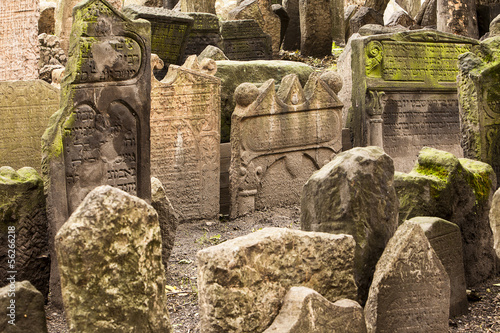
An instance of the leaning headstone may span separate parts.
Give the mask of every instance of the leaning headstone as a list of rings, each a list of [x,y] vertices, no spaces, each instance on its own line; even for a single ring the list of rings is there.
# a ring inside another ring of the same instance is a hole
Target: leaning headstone
[[[143,20],[131,21],[103,0],[88,0],[75,6],[70,53],[64,79],[61,85],[61,107],[50,119],[49,126],[43,136],[43,154],[42,169],[44,173],[47,196],[47,208],[50,224],[50,234],[54,237],[56,233],[89,192],[97,186],[107,184],[148,200],[151,194],[150,179],[150,130],[149,126],[151,77],[150,60],[150,23]],[[58,284],[57,263],[52,251],[51,286],[55,306],[62,306]],[[50,241],[53,252],[53,237]]]
[[[450,297],[450,284],[448,276],[439,258],[434,251],[420,226],[412,223],[404,223],[396,232],[393,238],[389,241],[383,254],[377,264],[366,305],[364,310],[368,333],[383,332],[448,332],[448,324]]]
[[[203,73],[204,69],[193,54],[182,67],[171,65],[166,77],[160,82],[153,78],[151,94],[151,174],[159,179],[164,186],[169,199],[177,210],[181,211],[186,219],[217,218],[219,211],[220,108],[220,80],[211,74]],[[207,58],[203,64],[215,66],[215,62]]]
[[[444,267],[450,280],[450,308],[449,312],[450,318],[468,313],[468,307],[463,257],[462,250],[462,241],[460,229],[457,225],[448,221],[434,217],[415,217],[407,221],[418,225],[422,228],[432,247],[436,253]]]
[[[329,1],[299,0],[300,26],[300,31],[301,35],[300,50],[302,56],[325,57],[323,56],[331,55],[332,50],[332,30],[331,5]]]
[[[216,14],[215,6],[216,0],[180,0],[181,10],[183,12],[194,12],[205,13]]]
[[[0,3],[0,48],[1,52],[0,61],[0,81],[15,80],[34,80],[38,78],[38,60],[39,56],[38,35],[38,21],[40,13],[39,0],[20,0],[12,1],[2,0]]]
[[[0,321],[0,331],[4,333],[32,332],[43,333],[48,333],[47,329],[46,316],[44,306],[44,296],[28,281],[21,281],[7,280],[9,284],[0,289],[0,307],[2,310],[2,315]]]
[[[200,331],[205,333],[226,332],[261,332],[271,325],[278,314],[284,297],[292,286],[303,286],[313,289],[332,303],[340,299],[355,297],[356,291],[352,274],[354,249],[354,242],[351,236],[299,231],[285,228],[266,228],[255,232],[202,250],[197,253],[198,281],[200,316]]]
[[[420,9],[415,18],[416,24],[425,27],[431,27],[435,29],[437,25],[437,0],[426,0],[422,5]]]
[[[186,13],[195,20],[188,36],[184,55],[183,62],[189,55],[200,55],[204,51],[206,47],[211,46],[217,47],[220,46],[221,37],[220,32],[219,20],[216,15],[207,13]],[[213,59],[217,61],[221,59]]]
[[[305,287],[292,287],[286,295],[279,313],[270,327],[266,329],[263,333],[300,333],[304,332],[313,333],[330,333],[334,332],[353,333],[366,333],[366,327],[364,317],[363,309],[357,302],[347,299],[343,299],[332,303],[312,289]]]
[[[440,31],[473,38],[479,38],[476,8],[476,0],[437,0],[437,30]]]
[[[221,49],[217,47],[212,45],[208,45],[198,56],[198,60],[201,61],[206,58],[212,59],[216,61],[219,60],[229,60],[225,55]]]
[[[165,272],[163,267],[160,228],[156,211],[143,200],[110,186],[101,186],[96,188],[85,198],[56,235],[56,249],[61,277],[61,286],[70,332],[172,332],[167,306],[165,290]]]
[[[373,24],[384,25],[384,21],[383,14],[377,11],[372,8],[366,7],[360,7],[349,20],[349,24],[348,33],[347,37],[350,38],[352,34],[357,33],[360,28],[365,25],[369,24]]]
[[[0,112],[2,119],[0,123],[0,160],[2,165],[8,165],[16,169],[27,166],[35,168],[39,173],[41,170],[41,157],[42,155],[40,143],[41,138],[46,128],[49,118],[59,106],[59,90],[45,82],[41,80],[34,80],[30,81],[16,81],[0,82]]]
[[[272,58],[271,45],[271,37],[267,34],[264,33],[255,20],[234,20],[232,21],[225,21],[221,23],[221,47],[225,55],[231,60],[256,60],[260,59],[265,60]]]
[[[259,90],[254,84],[244,83],[237,88],[234,95],[236,104],[231,123],[231,163],[230,170],[231,216],[236,217],[257,209],[288,204],[299,204],[303,184],[311,174],[326,163],[341,150],[341,111],[342,105],[335,94],[325,82],[319,78],[319,73],[313,73],[303,89],[296,75],[291,74],[283,78],[278,92],[276,92],[273,79],[268,80]]]
[[[300,48],[301,33],[300,32],[300,19],[299,4],[299,0],[283,0],[283,6],[287,12],[289,16],[289,23],[285,35],[284,40],[282,45],[284,50],[292,51],[299,50]]]
[[[418,13],[421,7],[421,0],[396,0],[395,2],[400,6],[401,6],[403,10],[407,13],[410,18],[414,18]]]
[[[400,204],[399,215],[399,222],[418,216],[429,216],[442,218],[459,226],[461,231],[466,281],[468,286],[476,285],[491,276],[494,270],[495,262],[495,253],[493,247],[493,237],[488,216],[490,210],[496,176],[492,168],[488,164],[467,159],[458,159],[450,153],[430,148],[425,148],[419,153],[417,163],[411,172],[407,174],[396,172],[394,182]]]
[[[46,203],[42,179],[33,168],[26,167],[16,171],[8,166],[0,167],[0,263],[0,287],[8,283],[8,278],[11,274],[15,274],[15,281],[28,280],[47,298],[49,290],[49,283],[50,261],[48,242],[48,223],[46,213]]]
[[[311,176],[303,188],[301,202],[301,229],[308,231],[351,234],[356,241],[355,264],[355,276],[358,289],[358,302],[364,304],[376,264],[389,240],[397,229],[398,201],[393,183],[394,168],[392,159],[378,147],[367,147],[363,148],[355,148],[337,155],[333,160]]]
[[[459,119],[456,78],[458,71],[458,55],[468,51],[478,41],[464,37],[428,30],[422,30],[363,37],[352,40],[352,119],[351,128],[355,146],[372,145],[382,147],[387,154],[393,158],[396,171],[408,172],[414,164],[419,150],[426,146],[450,152],[458,156],[462,156],[460,125]]]
[[[500,190],[497,190],[494,194],[489,215],[491,229],[492,229],[494,241],[494,247],[496,255],[498,261],[500,258]]]

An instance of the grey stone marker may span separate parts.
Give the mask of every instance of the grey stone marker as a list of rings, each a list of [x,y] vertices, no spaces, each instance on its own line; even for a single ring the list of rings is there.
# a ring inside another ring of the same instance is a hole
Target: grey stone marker
[[[407,222],[415,223],[422,228],[432,247],[441,261],[447,273],[450,280],[450,318],[466,314],[468,310],[468,305],[466,291],[465,275],[462,248],[462,239],[459,227],[455,224],[440,218],[432,217],[414,217]]]
[[[437,0],[437,30],[463,36],[479,39],[476,5],[476,0]]]
[[[450,284],[448,276],[440,260],[432,248],[420,226],[412,223],[404,223],[398,229],[393,237],[388,243],[384,252],[377,264],[366,305],[364,309],[368,333],[383,332],[447,332],[450,301]]]
[[[232,21],[223,21],[221,24],[221,47],[225,55],[231,60],[267,60],[272,59],[271,42],[271,37],[262,30],[255,20],[236,20]]]
[[[356,242],[355,263],[355,276],[358,289],[358,302],[364,304],[376,265],[387,243],[396,230],[399,204],[393,184],[394,170],[392,159],[378,147],[352,148],[337,155],[333,160],[311,176],[303,188],[301,202],[301,229],[307,231],[326,232],[334,234],[343,233],[353,235]]]
[[[215,4],[216,0],[180,0],[181,11],[184,12],[196,12],[207,13],[216,14],[215,8]]]
[[[294,51],[300,49],[300,42],[301,38],[300,27],[299,1],[300,0],[283,0],[283,6],[287,12],[289,16],[289,21],[288,25],[282,45],[284,50]]]
[[[331,55],[332,43],[333,42],[332,35],[331,0],[324,1],[306,0],[299,0],[300,26],[301,39],[300,46],[301,55],[306,56],[323,57],[327,55]]]
[[[221,39],[219,19],[215,14],[203,13],[186,13],[195,20],[188,36],[184,56],[183,62],[191,55],[199,55],[209,46],[219,47]],[[213,59],[217,61],[221,59]]]
[[[150,177],[150,129],[149,125],[151,80],[150,57],[150,23],[144,20],[131,21],[103,0],[87,0],[75,7],[70,51],[65,77],[61,85],[61,107],[50,119],[49,126],[43,136],[43,158],[42,165],[46,186],[50,234],[54,237],[59,229],[90,191],[100,185],[110,185],[150,201],[151,192]],[[52,260],[51,283],[53,302],[56,306],[62,306],[58,284],[57,261]],[[50,238],[51,256],[54,260],[53,237]]]

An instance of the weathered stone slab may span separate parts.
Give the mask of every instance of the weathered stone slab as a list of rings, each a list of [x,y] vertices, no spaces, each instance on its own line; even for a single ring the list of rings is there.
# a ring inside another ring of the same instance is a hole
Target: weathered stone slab
[[[219,20],[216,15],[207,13],[186,13],[195,20],[188,36],[185,51],[184,61],[191,55],[199,55],[210,45],[216,47],[220,45],[221,38]],[[221,59],[213,59],[217,61]]]
[[[458,72],[458,56],[467,51],[478,42],[468,38],[428,30],[363,37],[352,40],[352,122],[350,126],[354,139],[354,146],[376,145],[383,148],[393,159],[396,171],[408,172],[412,167],[418,153],[423,147],[430,147],[451,152],[458,156],[462,156],[460,142],[460,127],[457,109],[456,84],[456,76]]]
[[[27,167],[20,169],[16,172],[14,169],[5,166],[0,168],[0,263],[0,287],[9,284],[8,277],[15,272],[15,281],[29,280],[42,294],[46,299],[49,291],[49,283],[50,261],[48,241],[48,224],[46,212],[46,202],[44,194],[43,181],[34,169]]]
[[[32,332],[47,333],[46,315],[44,308],[44,298],[40,292],[28,281],[18,281],[13,284],[10,283],[2,288],[0,288],[0,306],[4,315],[1,316],[0,323],[0,331],[5,333]]]
[[[18,0],[14,1],[0,1],[0,48],[1,52],[0,61],[0,81],[13,80],[34,80],[38,78],[38,60],[39,56],[38,35],[38,20],[40,15],[39,0]]]
[[[111,185],[148,200],[151,194],[150,179],[150,130],[149,126],[151,78],[150,59],[150,23],[143,20],[131,21],[103,0],[88,0],[75,7],[70,53],[66,70],[66,75],[61,85],[61,108],[51,117],[48,128],[43,137],[43,154],[42,168],[45,178],[49,219],[52,237],[91,190],[100,185]],[[57,263],[53,259],[51,271],[51,286],[54,304],[61,305],[58,289]]]
[[[494,270],[495,255],[493,248],[493,237],[488,218],[493,192],[493,186],[496,182],[496,177],[491,166],[481,162],[465,159],[458,159],[450,153],[430,148],[423,148],[419,154],[417,162],[413,170],[408,174],[396,172],[394,182],[400,203],[399,216],[400,223],[410,218],[418,216],[427,216],[438,217],[454,223],[461,228],[466,281],[468,286],[473,286],[490,277]]]
[[[467,300],[465,276],[462,250],[462,239],[459,227],[455,224],[439,218],[433,217],[415,217],[407,221],[419,225],[423,230],[431,245],[444,267],[450,280],[450,309],[449,318],[466,314],[468,310],[468,304]]]
[[[387,245],[377,265],[365,309],[365,318],[368,332],[447,332],[450,300],[450,284],[448,276],[440,260],[432,248],[420,226],[412,223],[404,223],[396,232]]]
[[[331,0],[325,1],[299,0],[300,26],[301,39],[300,46],[301,55],[306,56],[323,57],[331,54],[332,44],[333,40],[332,35]]]
[[[395,2],[403,8],[408,14],[410,18],[414,18],[418,13],[420,9],[422,4],[420,0],[396,0]]]
[[[216,0],[180,0],[181,11],[184,12],[194,12],[207,13],[216,14],[215,6]]]
[[[301,230],[324,232],[336,234],[341,233],[352,234],[356,242],[355,263],[355,276],[358,289],[358,300],[362,305],[366,300],[368,291],[376,264],[389,240],[397,229],[398,202],[393,184],[394,170],[392,159],[378,147],[368,147],[364,148],[355,148],[337,155],[333,160],[311,176],[303,188],[301,202]]]
[[[344,0],[330,0],[330,6],[331,18],[332,26],[331,24],[332,37],[333,41],[338,45],[345,45],[345,37],[344,14]]]
[[[176,209],[182,212],[186,219],[216,218],[219,213],[220,107],[220,79],[214,77],[213,73],[207,74],[197,60],[195,56],[191,56],[182,67],[171,65],[166,77],[160,82],[153,78],[151,94],[151,173],[160,180],[165,187],[168,198]],[[214,60],[206,59],[202,66],[216,66]]]
[[[500,259],[500,190],[497,190],[494,194],[491,205],[491,209],[489,214],[490,224],[492,230],[494,241],[494,247],[496,255],[497,260]]]
[[[363,309],[357,302],[347,299],[343,299],[333,303],[328,300],[312,289],[305,287],[292,287],[286,295],[279,313],[272,325],[262,333],[270,333],[274,332],[285,333],[300,333],[304,332],[313,333],[330,333],[334,332],[353,333],[366,333],[366,329],[364,317]]]
[[[463,36],[479,39],[478,27],[477,23],[476,0],[437,0],[437,30]]]
[[[283,43],[283,49],[291,51],[299,50],[300,48],[301,33],[300,30],[300,21],[299,0],[283,0],[282,3],[289,16],[289,23],[285,35]]]
[[[65,311],[70,331],[75,332],[100,332],[104,331],[123,332],[172,332],[167,307],[165,291],[165,273],[162,261],[162,255],[160,230],[157,212],[143,200],[110,186],[99,186],[89,194],[61,228],[56,236],[56,251],[58,257]]]
[[[304,232],[285,228],[267,228],[200,251],[197,255],[199,300],[200,312],[200,331],[205,333],[234,331],[243,332],[262,332],[269,326],[278,314],[282,301],[291,286],[303,286],[313,289],[331,302],[344,298],[354,298],[356,293],[353,276],[354,239],[347,235],[334,235],[323,233]]]
[[[49,118],[59,108],[59,90],[41,80],[33,80],[31,81],[16,81],[0,82],[0,113],[2,117],[0,124],[0,160],[2,165],[7,165],[17,169],[27,166],[35,168],[39,173],[41,170],[41,157],[42,155],[40,143],[41,138],[46,128]]]
[[[257,59],[267,60],[272,58],[271,43],[271,39],[269,35],[263,32],[255,20],[235,20],[233,21],[225,21],[221,23],[221,45],[225,55],[231,60],[259,60]]]
[[[273,78],[269,80],[259,89],[251,83],[241,84],[235,91],[236,108],[232,116],[231,137],[231,165],[230,170],[231,216],[235,217],[265,207],[299,203],[302,186],[312,173],[332,159],[341,149],[341,111],[342,105],[335,94],[323,80],[319,78],[319,72],[311,75],[303,90],[296,75],[291,74],[283,78],[280,88],[276,94]]]
[[[490,30],[490,37],[492,37],[491,33],[492,29],[491,30],[491,25],[495,20],[500,14],[500,3],[496,0],[480,0],[476,2],[477,18],[478,28],[479,32],[479,36],[482,36]]]
[[[347,36],[349,39],[351,35],[358,32],[360,28],[368,24],[375,24],[383,26],[384,22],[383,14],[370,7],[360,7],[352,16],[349,20],[349,26]]]

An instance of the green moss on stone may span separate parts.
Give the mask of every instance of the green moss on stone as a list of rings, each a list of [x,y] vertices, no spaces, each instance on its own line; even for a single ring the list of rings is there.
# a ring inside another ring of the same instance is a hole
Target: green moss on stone
[[[492,191],[492,176],[494,173],[493,168],[489,165],[485,163],[464,158],[460,160],[461,165],[468,171],[466,176],[466,180],[469,185],[473,190],[476,198],[476,202],[480,204],[487,202],[489,198]]]

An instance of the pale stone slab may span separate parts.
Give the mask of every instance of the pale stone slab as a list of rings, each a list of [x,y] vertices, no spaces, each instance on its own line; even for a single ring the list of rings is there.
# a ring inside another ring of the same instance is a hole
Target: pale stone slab
[[[388,243],[376,267],[367,302],[364,310],[368,333],[381,332],[447,332],[450,300],[450,284],[448,276],[440,260],[432,248],[421,227],[412,223],[406,223],[399,227],[395,234]]]
[[[437,30],[463,36],[474,38],[479,38],[478,24],[477,19],[476,4],[476,0],[437,0]]]
[[[500,258],[500,190],[497,190],[494,194],[493,199],[491,205],[491,209],[489,214],[490,224],[493,234],[494,243],[494,247],[496,255],[498,261]]]
[[[299,0],[300,26],[301,39],[300,48],[301,55],[306,56],[323,57],[331,54],[332,42],[332,31],[331,4],[332,0],[323,1],[305,0]]]
[[[143,200],[110,186],[100,186],[89,194],[56,235],[56,251],[58,257],[65,311],[70,331],[75,332],[172,332],[167,306],[165,290],[165,273],[162,261],[162,255],[160,230],[157,212]]]
[[[196,12],[207,13],[216,14],[215,5],[216,0],[180,0],[181,11],[184,12]]]
[[[353,298],[356,294],[353,272],[354,241],[351,236],[309,232],[282,228],[267,228],[200,251],[197,255],[199,300],[200,312],[200,331],[205,333],[222,332],[262,332],[269,326],[278,314],[282,301],[291,286],[304,286],[315,290],[332,303],[343,298]]]

